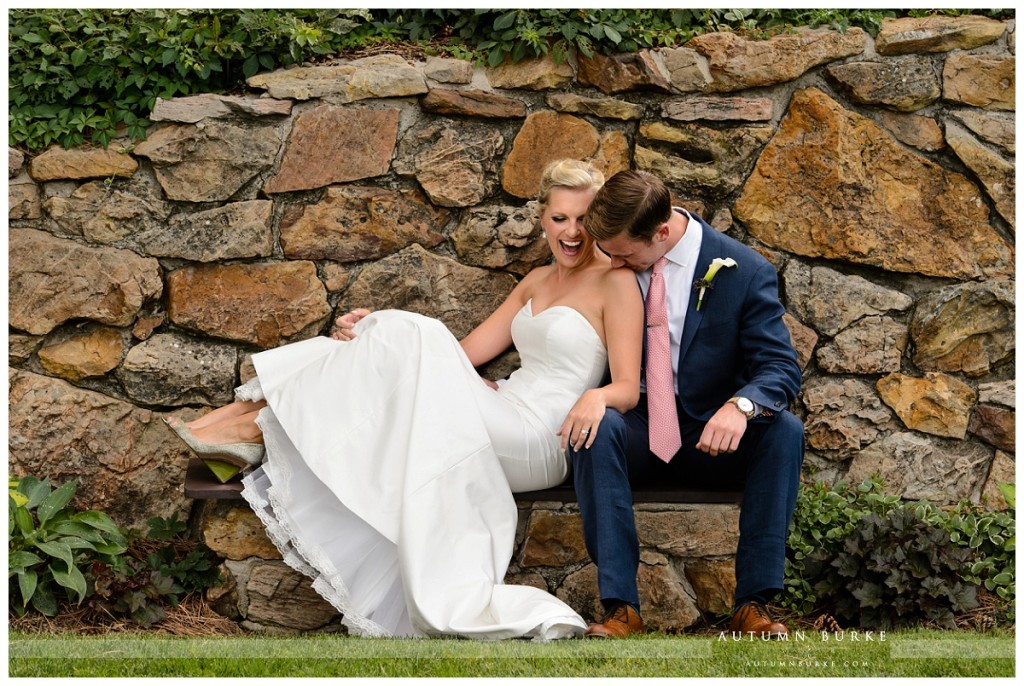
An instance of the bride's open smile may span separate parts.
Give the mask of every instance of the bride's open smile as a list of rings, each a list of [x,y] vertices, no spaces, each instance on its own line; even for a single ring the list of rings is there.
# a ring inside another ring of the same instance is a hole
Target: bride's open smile
[[[562,188],[556,188],[551,191],[547,206],[541,217],[541,225],[544,230],[551,250],[558,264],[567,267],[577,267],[593,259],[593,241],[584,229],[583,218],[594,195],[593,191]]]

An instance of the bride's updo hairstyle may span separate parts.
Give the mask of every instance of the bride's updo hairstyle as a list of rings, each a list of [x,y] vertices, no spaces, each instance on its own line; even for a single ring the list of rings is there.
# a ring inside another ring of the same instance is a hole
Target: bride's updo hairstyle
[[[543,212],[549,200],[551,190],[555,188],[565,188],[573,190],[597,192],[605,182],[604,174],[591,163],[574,159],[563,159],[551,162],[544,170],[540,183],[540,187],[537,198],[540,204],[540,211]]]

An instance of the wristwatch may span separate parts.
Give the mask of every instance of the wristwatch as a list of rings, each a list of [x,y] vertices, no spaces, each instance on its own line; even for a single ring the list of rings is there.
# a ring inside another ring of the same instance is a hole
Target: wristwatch
[[[743,397],[732,397],[727,402],[735,405],[745,416],[748,421],[754,417],[755,413],[755,408],[753,403],[750,399]]]

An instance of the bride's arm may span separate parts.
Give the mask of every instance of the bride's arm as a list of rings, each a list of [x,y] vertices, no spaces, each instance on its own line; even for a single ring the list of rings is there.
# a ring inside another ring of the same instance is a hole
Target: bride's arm
[[[503,303],[486,319],[459,342],[473,366],[477,367],[493,359],[506,350],[512,343],[511,327],[513,319],[526,302],[528,293],[532,292],[536,278],[537,270],[533,270],[520,281]]]
[[[607,407],[626,413],[638,403],[643,333],[643,302],[632,271],[625,269],[612,269],[602,282],[603,322],[612,383],[585,391],[571,409],[558,433],[562,438],[562,449],[571,443],[575,450],[592,446]]]
[[[620,268],[612,270],[605,280],[604,326],[608,351],[611,383],[598,390],[604,390],[607,406],[623,412],[633,409],[639,400],[640,373],[643,339],[643,300],[632,271]]]

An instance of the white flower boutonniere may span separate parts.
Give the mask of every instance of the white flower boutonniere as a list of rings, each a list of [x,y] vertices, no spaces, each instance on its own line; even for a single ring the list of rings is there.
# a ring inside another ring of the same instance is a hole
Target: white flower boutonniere
[[[731,258],[714,258],[703,278],[695,281],[693,285],[694,289],[699,291],[696,309],[700,310],[706,290],[713,289],[712,282],[719,271],[723,267],[737,267],[737,262]]]

